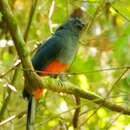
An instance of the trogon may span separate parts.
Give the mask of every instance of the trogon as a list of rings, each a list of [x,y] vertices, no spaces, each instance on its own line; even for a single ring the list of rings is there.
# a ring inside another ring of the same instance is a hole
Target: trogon
[[[71,15],[71,17],[64,23],[59,27],[58,27],[53,35],[45,42],[40,46],[32,58],[32,63],[34,68],[39,75],[47,75],[52,73],[52,74],[64,72],[69,68],[74,58],[78,48],[78,42],[80,34],[84,26],[84,25],[79,16]],[[29,100],[28,106],[27,123],[27,127],[29,127],[30,120],[31,116],[31,105],[32,99],[33,97],[25,92],[27,90],[24,90],[24,95],[28,95],[28,102]],[[40,98],[41,94],[41,89],[38,87],[36,87],[34,96],[37,101]],[[29,128],[26,129],[29,130]]]

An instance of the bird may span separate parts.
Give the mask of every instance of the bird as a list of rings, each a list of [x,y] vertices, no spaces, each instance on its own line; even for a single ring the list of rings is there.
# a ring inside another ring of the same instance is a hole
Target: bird
[[[68,70],[73,61],[78,49],[78,41],[80,37],[80,35],[85,25],[81,19],[81,17],[82,13],[77,13],[77,10],[71,14],[70,18],[57,28],[54,34],[43,43],[40,46],[35,53],[32,58],[32,64],[34,68],[38,75],[43,76],[48,75],[52,75],[59,74]],[[31,117],[33,97],[35,100],[39,100],[41,96],[42,92],[43,88],[42,90],[39,86],[37,86],[34,91],[34,95],[33,96],[31,95],[24,89],[23,93],[24,97],[27,97],[28,101],[27,121],[27,130],[30,130]]]

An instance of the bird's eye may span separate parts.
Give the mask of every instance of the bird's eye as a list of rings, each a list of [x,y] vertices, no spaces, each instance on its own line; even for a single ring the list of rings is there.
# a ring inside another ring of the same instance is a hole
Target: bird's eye
[[[63,26],[60,26],[58,29],[62,30],[63,28]]]
[[[77,28],[82,29],[84,26],[84,24],[79,20],[75,20],[74,23]]]
[[[63,29],[65,28],[61,25],[62,26],[60,26],[55,30],[58,31]]]

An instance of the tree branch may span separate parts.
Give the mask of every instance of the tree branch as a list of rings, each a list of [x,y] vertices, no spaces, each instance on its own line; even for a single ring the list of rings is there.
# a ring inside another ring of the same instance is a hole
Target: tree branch
[[[126,108],[120,105],[118,105],[112,102],[108,101],[104,98],[89,91],[85,91],[80,89],[80,87],[73,84],[67,81],[63,81],[63,82],[50,78],[43,78],[43,86],[45,86],[45,88],[56,92],[61,92],[69,94],[74,94],[72,95],[79,96],[81,98],[88,99],[86,100],[91,100],[92,102],[107,108],[111,110],[111,111],[120,112],[123,114],[130,115],[130,109],[128,108]]]

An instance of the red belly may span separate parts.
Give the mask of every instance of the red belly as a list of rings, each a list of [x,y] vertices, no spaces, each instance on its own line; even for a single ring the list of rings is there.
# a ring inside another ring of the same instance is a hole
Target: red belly
[[[56,60],[54,61],[47,66],[46,68],[42,69],[42,75],[45,75],[43,76],[50,74],[55,74],[66,71],[68,69],[69,65],[67,64],[60,63],[60,61]],[[40,99],[40,98],[42,94],[42,89],[39,87],[38,86],[35,90],[35,96],[34,94],[35,99],[38,99],[36,100]]]
[[[56,74],[62,72],[63,72],[68,69],[69,65],[67,64],[60,63],[60,61],[56,60],[54,61],[47,66],[47,67],[42,70],[42,74],[44,75],[51,74]]]

